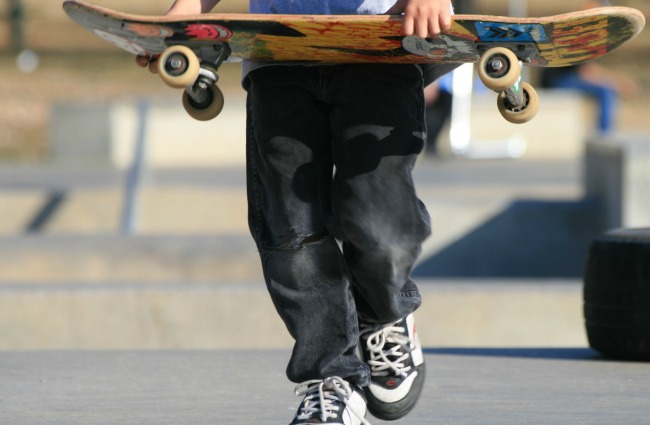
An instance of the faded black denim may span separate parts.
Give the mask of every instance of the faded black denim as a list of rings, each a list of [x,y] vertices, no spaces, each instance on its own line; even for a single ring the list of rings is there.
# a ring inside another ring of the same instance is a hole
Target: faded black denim
[[[296,343],[287,370],[288,379],[297,382],[337,375],[361,386],[369,384],[369,368],[354,355],[358,337],[358,320],[383,323],[400,320],[421,305],[421,297],[409,274],[421,250],[421,244],[430,233],[430,218],[422,202],[417,198],[411,175],[417,156],[424,147],[424,107],[422,70],[412,65],[374,65],[274,66],[256,69],[248,77],[247,163],[249,226],[260,253],[265,280],[274,304]]]

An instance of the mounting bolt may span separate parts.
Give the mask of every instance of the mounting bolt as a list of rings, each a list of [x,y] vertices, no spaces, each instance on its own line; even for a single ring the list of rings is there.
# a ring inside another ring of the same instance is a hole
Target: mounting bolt
[[[503,62],[501,60],[495,59],[495,60],[491,62],[490,67],[491,65],[492,70],[498,72],[502,70],[504,66]]]
[[[182,68],[183,66],[183,62],[180,58],[174,57],[176,58],[172,58],[169,63],[172,69],[177,70]]]

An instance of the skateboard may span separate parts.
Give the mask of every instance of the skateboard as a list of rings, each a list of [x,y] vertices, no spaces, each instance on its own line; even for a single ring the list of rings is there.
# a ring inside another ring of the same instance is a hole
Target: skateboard
[[[436,37],[424,39],[402,35],[403,17],[391,15],[306,15],[205,14],[194,16],[173,17],[133,15],[78,1],[65,1],[62,6],[70,18],[98,36],[133,54],[158,57],[159,75],[168,86],[184,89],[183,106],[194,119],[209,120],[218,115],[224,104],[223,94],[217,86],[219,68],[222,63],[245,59],[268,62],[293,62],[319,64],[364,63],[477,63],[479,77],[488,88],[497,92],[497,106],[503,117],[513,123],[528,122],[538,110],[539,98],[532,85],[521,81],[521,66],[554,67],[576,65],[605,55],[636,36],[645,26],[645,18],[641,12],[627,7],[609,7],[540,18],[516,18],[480,15],[454,15],[450,30]]]

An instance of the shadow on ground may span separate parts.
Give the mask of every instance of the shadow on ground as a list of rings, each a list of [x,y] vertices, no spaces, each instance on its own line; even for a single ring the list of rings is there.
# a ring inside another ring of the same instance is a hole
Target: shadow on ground
[[[443,277],[528,277],[551,278],[574,278],[582,276],[589,247],[593,239],[604,231],[597,214],[597,202],[589,200],[570,201],[524,200],[516,200],[500,213],[469,232],[464,236],[421,262],[414,271],[413,276],[422,278]]]
[[[546,348],[483,348],[479,347],[463,348],[450,347],[448,348],[426,348],[423,350],[426,354],[464,356],[511,358],[544,359],[551,360],[606,360],[599,353],[589,348],[556,348],[552,347]]]

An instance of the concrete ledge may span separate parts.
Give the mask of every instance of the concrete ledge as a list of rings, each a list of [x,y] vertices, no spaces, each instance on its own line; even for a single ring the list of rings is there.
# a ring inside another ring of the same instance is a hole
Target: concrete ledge
[[[91,236],[32,236],[0,238],[0,282],[102,282],[109,278],[113,281],[160,282],[234,280],[238,281],[257,280],[261,278],[259,259],[256,248],[249,235],[221,234],[217,236],[121,236],[117,235]]]
[[[123,100],[106,104],[84,103],[69,104],[63,103],[53,105],[50,139],[52,159],[55,163],[70,164],[85,164],[92,163],[109,164],[122,168],[129,166],[133,159],[138,123],[143,120],[145,124],[145,163],[154,167],[226,166],[243,164],[245,160],[245,102],[236,96],[228,99],[221,114],[213,120],[201,123],[189,117],[182,106],[179,98],[168,97],[143,100]]]
[[[585,193],[587,197],[596,201],[599,207],[599,217],[602,222],[603,228],[608,229],[620,227],[641,227],[650,225],[650,198],[648,194],[650,187],[650,135],[616,135],[604,138],[593,138],[588,141],[584,162],[585,175],[584,179]]]
[[[57,104],[53,106],[50,142],[53,161],[57,163],[93,163],[108,164],[123,168],[132,162],[138,122],[145,120],[145,161],[150,167],[226,166],[245,164],[245,133],[246,111],[243,97],[234,95],[229,97],[222,113],[211,122],[197,122],[187,115],[178,99],[165,97],[146,100],[144,110],[142,101],[133,99],[103,104],[86,103],[78,104]],[[522,140],[525,144],[524,159],[546,160],[551,159],[578,159],[584,150],[583,144],[590,124],[586,117],[587,103],[583,97],[570,91],[540,91],[540,112],[531,122],[521,125],[509,124],[500,115],[496,106],[496,93],[481,92],[473,95],[470,121],[471,133],[475,139],[473,149],[484,150],[499,150],[498,145],[513,139]],[[443,132],[440,142],[442,149],[449,145],[448,132]]]
[[[3,336],[0,342],[0,350],[87,349],[228,348],[290,347],[290,338],[273,308],[263,283],[257,284],[154,284],[113,282],[109,283],[35,284],[0,284],[0,332]]]
[[[292,343],[270,300],[264,283],[257,283],[122,283],[118,282],[86,283],[0,284],[0,350],[85,349],[163,349],[266,348],[291,347]],[[495,281],[423,281],[420,285],[424,303],[416,314],[421,341],[428,346],[481,346],[488,347],[511,346],[587,346],[583,325],[581,284],[576,281],[514,281],[507,283]]]
[[[512,124],[503,119],[498,110],[496,93],[485,91],[476,92],[472,97],[471,114],[469,125],[472,138],[470,150],[480,157],[482,152],[507,152],[506,144],[521,144],[524,148],[522,160],[579,160],[584,152],[584,142],[594,121],[589,118],[590,109],[588,100],[576,92],[564,90],[538,90],[540,105],[538,114],[526,124]],[[449,149],[449,131],[442,131],[440,141],[442,150]]]

